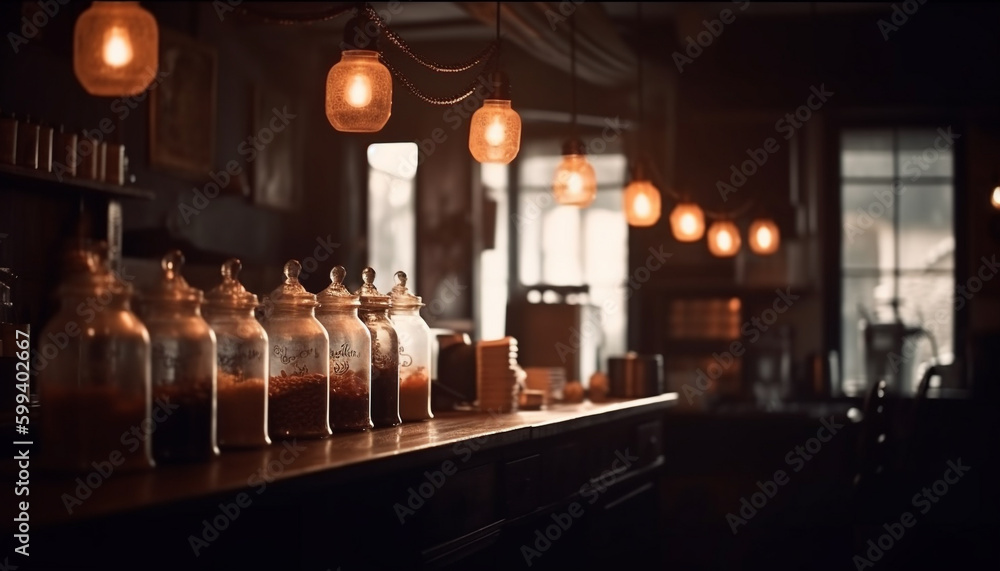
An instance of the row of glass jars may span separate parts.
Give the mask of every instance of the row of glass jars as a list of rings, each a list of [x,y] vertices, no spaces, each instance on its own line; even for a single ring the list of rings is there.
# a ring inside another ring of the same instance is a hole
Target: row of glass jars
[[[284,266],[285,281],[266,298],[261,322],[254,317],[258,299],[239,282],[240,261],[230,259],[222,267],[222,283],[205,295],[188,285],[181,274],[183,255],[175,250],[161,260],[162,280],[142,296],[144,303],[142,321],[130,310],[132,288],[108,268],[105,249],[80,249],[73,251],[65,262],[69,273],[59,291],[61,309],[43,331],[41,353],[47,355],[46,339],[56,342],[52,357],[38,368],[46,463],[51,467],[86,471],[93,462],[108,460],[115,466],[138,467],[164,462],[204,460],[219,454],[219,446],[236,448],[266,445],[274,438],[322,438],[334,431],[360,430],[431,418],[429,373],[430,331],[418,313],[422,300],[406,291],[406,274],[398,272],[392,294],[383,297],[373,285],[375,274],[370,267],[363,272],[364,286],[352,295],[342,283],[347,272],[339,266],[331,270],[331,285],[317,296],[307,292],[298,279],[301,267],[294,259]]]

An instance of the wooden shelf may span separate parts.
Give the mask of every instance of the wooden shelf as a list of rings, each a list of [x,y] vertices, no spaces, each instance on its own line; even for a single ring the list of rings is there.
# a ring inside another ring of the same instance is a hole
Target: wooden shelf
[[[323,440],[297,441],[302,450],[297,460],[275,476],[275,482],[298,488],[319,477],[324,487],[340,483],[383,477],[394,472],[455,457],[454,445],[475,440],[479,451],[576,431],[668,408],[677,402],[677,392],[652,397],[596,403],[562,404],[540,411],[528,411],[499,415],[465,412],[438,413],[433,420],[357,433],[336,434]],[[211,497],[248,490],[248,475],[265,468],[285,451],[285,445],[277,443],[269,447],[247,451],[224,452],[212,461],[196,464],[164,466],[143,472],[115,474],[102,483],[91,498],[69,514],[62,503],[62,493],[72,493],[77,484],[72,477],[56,477],[40,473],[32,479],[33,490],[41,500],[32,503],[32,522],[44,526],[72,523],[119,514],[129,514],[173,504],[199,502]]]
[[[47,192],[63,194],[81,194],[112,199],[119,198],[152,200],[156,196],[153,191],[126,185],[116,185],[95,181],[65,176],[61,179],[54,173],[17,166],[0,164],[0,187],[6,187],[20,190],[33,189],[40,189]]]

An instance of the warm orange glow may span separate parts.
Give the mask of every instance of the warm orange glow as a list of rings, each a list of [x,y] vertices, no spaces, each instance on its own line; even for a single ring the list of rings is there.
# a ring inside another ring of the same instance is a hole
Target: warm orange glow
[[[624,195],[624,208],[628,224],[637,227],[647,227],[656,224],[661,215],[661,199],[659,190],[648,180],[633,181],[626,187]]]
[[[716,221],[708,228],[708,246],[711,253],[718,257],[732,257],[738,252],[741,245],[741,240],[738,229],[731,221]]]
[[[741,307],[741,301],[738,297],[734,297],[729,300],[728,307],[730,311],[735,313],[739,311]]]
[[[991,202],[992,206],[996,209],[1000,209],[1000,184],[993,189],[991,197]]]
[[[107,34],[103,49],[103,58],[105,63],[111,67],[118,68],[128,64],[133,58],[133,51],[131,41],[126,30],[116,26],[111,28]]]
[[[699,240],[704,235],[705,225],[704,214],[701,208],[695,203],[678,203],[671,212],[670,219],[671,229],[676,240],[683,242],[693,242]]]
[[[750,226],[748,236],[750,249],[755,253],[761,255],[767,255],[776,252],[780,244],[780,232],[776,224],[771,219],[757,219],[752,222]]]
[[[329,122],[337,130],[343,132],[378,132],[384,127],[391,115],[392,95],[392,79],[389,70],[379,61],[378,52],[370,50],[347,50],[342,53],[340,61],[331,68],[327,76],[326,91],[326,114]]]
[[[471,120],[469,139],[469,148],[472,155],[479,163],[509,164],[516,156],[520,147],[521,125],[520,116],[512,109],[510,100],[487,99],[481,108],[474,113]]]
[[[86,91],[94,96],[118,97],[136,95],[146,90],[155,78],[158,66],[159,37],[157,23],[153,15],[141,7],[138,2],[95,2],[81,14],[75,25],[73,61],[76,76]]]
[[[553,185],[553,192],[556,200],[559,204],[572,206],[585,207],[589,206],[596,197],[597,188],[595,171],[584,155],[571,154],[564,156],[555,173]]]

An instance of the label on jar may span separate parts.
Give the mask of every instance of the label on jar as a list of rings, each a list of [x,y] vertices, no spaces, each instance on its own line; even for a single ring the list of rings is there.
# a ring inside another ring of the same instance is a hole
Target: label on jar
[[[330,355],[330,366],[333,373],[338,375],[346,373],[350,370],[350,359],[357,359],[361,354],[348,343],[344,342],[338,347],[331,346]]]
[[[400,367],[408,367],[412,365],[413,360],[411,356],[405,352],[405,348],[400,343],[399,350],[399,363]]]
[[[275,345],[272,352],[282,365],[292,365],[295,373],[300,375],[309,373],[307,365],[296,363],[301,359],[306,359],[317,356],[316,348],[310,348],[297,351],[279,345]]]
[[[398,366],[398,356],[384,347],[373,331],[372,360],[374,366],[380,369],[394,368]]]
[[[228,371],[240,370],[244,364],[260,361],[262,355],[260,351],[252,348],[245,348],[245,349],[224,354],[220,352],[218,356],[218,360],[219,370]]]

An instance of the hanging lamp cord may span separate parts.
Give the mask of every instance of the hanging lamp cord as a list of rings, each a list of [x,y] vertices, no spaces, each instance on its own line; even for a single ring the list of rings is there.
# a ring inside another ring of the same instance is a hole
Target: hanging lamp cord
[[[573,138],[578,138],[577,119],[577,86],[576,63],[576,12],[570,17],[570,29],[571,33],[570,44],[571,74],[571,134]]]

